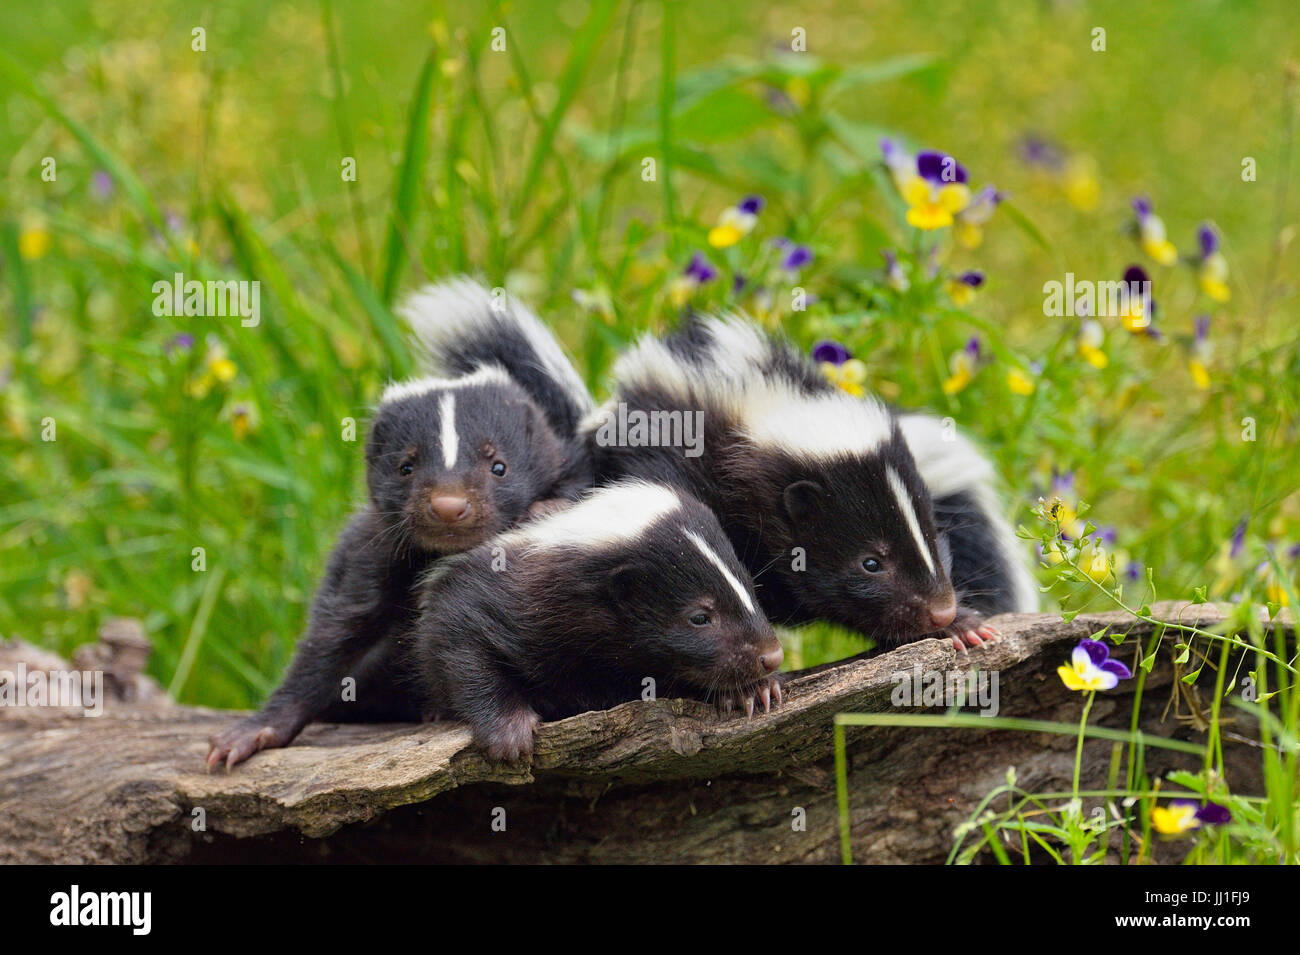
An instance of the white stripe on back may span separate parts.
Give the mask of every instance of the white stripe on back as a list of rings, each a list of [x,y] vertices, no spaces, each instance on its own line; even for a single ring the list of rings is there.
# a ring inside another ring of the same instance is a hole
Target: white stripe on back
[[[726,566],[714,550],[699,536],[691,530],[683,531],[687,537],[696,547],[718,570],[734,590],[746,610],[752,613],[755,609],[749,594],[742,584]]]
[[[911,502],[910,496],[902,480],[892,467],[886,467],[887,481],[913,537],[921,556],[933,576],[935,572],[935,567],[928,547],[921,530],[917,516]]]
[[[449,392],[441,396],[440,405],[440,419],[441,445],[445,467],[450,469],[455,466],[458,455],[458,436],[455,419],[455,397],[454,393]]]

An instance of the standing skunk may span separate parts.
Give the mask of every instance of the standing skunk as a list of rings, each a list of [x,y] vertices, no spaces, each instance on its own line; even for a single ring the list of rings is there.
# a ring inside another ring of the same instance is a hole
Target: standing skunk
[[[794,624],[823,619],[858,630],[889,646],[929,636],[948,636],[962,651],[996,637],[973,603],[958,607],[949,574],[949,541],[938,535],[931,498],[899,420],[878,400],[853,397],[830,384],[808,358],[739,317],[692,318],[666,338],[644,337],[615,363],[615,395],[581,424],[600,481],[634,477],[671,483],[690,490],[718,515],[736,550],[757,581],[765,612],[777,623]],[[644,417],[677,412],[704,416],[704,452],[694,458],[650,435],[647,442],[615,425],[639,412]],[[911,427],[912,439],[941,456],[944,450],[926,446],[926,428]],[[964,552],[955,566],[963,571],[985,559]],[[988,523],[997,524],[996,512],[980,511]],[[946,502],[964,503],[945,486]],[[952,516],[946,526],[958,529],[965,521]],[[982,606],[1001,605],[981,594]]]
[[[779,641],[759,606],[752,583],[713,514],[697,500],[669,486],[630,481],[599,488],[575,505],[499,536],[470,551],[438,563],[421,585],[421,614],[409,638],[414,671],[428,694],[427,710],[465,719],[492,760],[514,760],[531,754],[536,724],[641,698],[650,685],[656,695],[716,698],[726,710],[739,701],[752,717],[756,698],[767,709],[782,693],[772,676],[784,657]]]
[[[383,394],[366,445],[369,504],[352,518],[337,542],[312,608],[309,623],[283,682],[257,714],[212,737],[208,769],[224,761],[228,769],[262,749],[287,745],[312,720],[354,721],[421,718],[421,713],[400,684],[394,638],[414,621],[417,610],[411,587],[440,556],[466,551],[524,518],[532,505],[555,494],[567,460],[562,442],[553,433],[544,413],[503,369],[487,364],[458,379],[422,378],[390,385]],[[345,693],[345,679],[355,679],[355,696]]]

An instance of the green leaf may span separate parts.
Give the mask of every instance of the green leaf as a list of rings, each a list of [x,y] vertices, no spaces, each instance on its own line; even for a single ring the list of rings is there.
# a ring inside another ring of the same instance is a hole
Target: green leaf
[[[381,273],[381,298],[386,305],[393,301],[401,273],[407,258],[411,227],[413,223],[424,166],[429,157],[434,78],[436,74],[437,50],[432,47],[426,56],[409,109],[407,132],[402,160],[390,208],[388,233],[382,256]]]

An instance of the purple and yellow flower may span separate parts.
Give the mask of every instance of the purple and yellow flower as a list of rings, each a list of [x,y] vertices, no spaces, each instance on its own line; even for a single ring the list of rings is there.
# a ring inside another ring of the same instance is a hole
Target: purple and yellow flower
[[[1228,267],[1226,259],[1221,251],[1219,237],[1209,224],[1203,222],[1197,230],[1199,253],[1197,272],[1198,284],[1203,292],[1215,302],[1226,303],[1232,296],[1227,284],[1228,274]]]
[[[699,287],[717,278],[718,272],[701,253],[695,252],[682,274],[675,278],[669,287],[669,299],[675,307],[682,307]]]
[[[831,340],[824,340],[817,343],[812,350],[812,357],[828,380],[844,391],[855,396],[863,396],[867,370],[864,363],[852,357],[848,349],[841,343]]]
[[[1202,314],[1196,317],[1194,337],[1190,348],[1189,369],[1196,387],[1201,390],[1209,390],[1211,382],[1208,367],[1212,352],[1212,344],[1208,338],[1210,315]]]
[[[951,375],[943,382],[942,389],[945,395],[952,395],[958,393],[970,384],[979,368],[981,359],[981,346],[978,337],[972,336],[961,351],[954,353],[949,362]]]
[[[910,178],[901,194],[908,205],[907,222],[916,228],[928,231],[953,225],[956,215],[969,207],[971,197],[966,170],[953,157],[934,151],[926,151],[918,154],[916,161],[916,174]]]
[[[975,194],[968,206],[955,214],[953,236],[957,243],[967,249],[974,249],[980,246],[983,240],[983,228],[1005,196],[992,185],[986,185]]]
[[[1109,360],[1107,355],[1103,349],[1105,342],[1105,332],[1103,326],[1096,319],[1085,318],[1080,324],[1075,343],[1078,354],[1091,365],[1099,370],[1107,367]]]
[[[881,254],[885,262],[886,279],[891,288],[899,292],[906,292],[910,287],[910,280],[898,259],[892,250],[882,250]]]
[[[1145,270],[1138,265],[1132,265],[1124,272],[1119,299],[1119,316],[1124,327],[1134,334],[1152,333],[1152,322],[1155,312],[1155,305],[1151,292],[1151,281]]]
[[[1210,802],[1202,806],[1191,800],[1181,799],[1171,801],[1167,807],[1157,806],[1151,810],[1151,822],[1155,829],[1163,835],[1179,835],[1200,828],[1204,825],[1222,825],[1231,821],[1231,813],[1226,807]]]
[[[948,294],[954,304],[960,307],[969,304],[975,297],[977,291],[983,286],[985,279],[983,273],[977,270],[969,270],[949,279],[946,286]]]
[[[195,342],[194,336],[187,332],[180,332],[176,334],[164,344],[164,353],[168,355],[178,351],[183,352],[188,351],[194,346]]]
[[[1139,243],[1145,253],[1161,265],[1173,265],[1178,259],[1177,250],[1167,238],[1164,222],[1154,212],[1151,202],[1146,197],[1136,197],[1131,204],[1137,218],[1137,234]]]
[[[1111,659],[1108,645],[1100,641],[1085,639],[1076,646],[1072,654],[1070,664],[1059,667],[1057,673],[1069,690],[1085,691],[1107,690],[1116,687],[1119,681],[1131,678],[1132,674],[1128,667],[1116,660]]]
[[[707,239],[709,244],[715,248],[724,248],[734,245],[751,232],[757,223],[758,216],[765,204],[764,198],[757,195],[750,195],[745,197],[738,203],[725,209],[719,219],[718,224],[709,231]]]
[[[913,158],[890,139],[881,139],[880,146],[885,164],[899,193],[908,206],[906,217],[909,224],[916,228],[929,231],[953,225],[957,214],[966,209],[971,203],[967,172],[952,156],[935,151],[923,151]]]

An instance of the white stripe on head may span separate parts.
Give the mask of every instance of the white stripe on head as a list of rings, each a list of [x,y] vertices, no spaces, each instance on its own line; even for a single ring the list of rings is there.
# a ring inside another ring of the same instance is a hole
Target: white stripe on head
[[[517,384],[505,370],[496,365],[480,365],[472,373],[456,378],[443,378],[432,376],[426,376],[390,383],[381,394],[380,405],[426,394],[433,391],[466,388],[478,386],[501,385],[519,388]]]
[[[746,610],[753,614],[755,608],[753,602],[747,590],[725,564],[719,556],[708,544],[705,540],[691,530],[684,530],[685,535],[705,557],[708,561],[712,563],[734,590]]]
[[[642,481],[629,480],[598,488],[579,501],[561,510],[498,536],[494,541],[504,547],[518,546],[526,553],[561,547],[576,547],[592,550],[607,546],[621,546],[635,540],[656,522],[680,508],[681,501],[676,492],[668,486]]]
[[[935,566],[929,549],[922,533],[919,522],[906,487],[901,478],[892,467],[886,467],[887,482],[924,561],[931,574],[935,574]]]
[[[440,402],[440,418],[441,446],[445,468],[450,469],[455,466],[458,455],[459,441],[455,418],[455,393],[450,391],[442,395]]]

